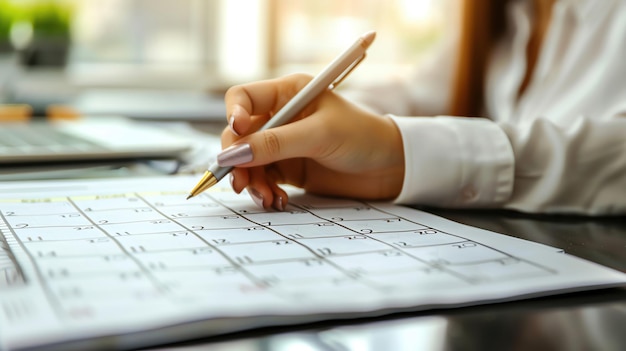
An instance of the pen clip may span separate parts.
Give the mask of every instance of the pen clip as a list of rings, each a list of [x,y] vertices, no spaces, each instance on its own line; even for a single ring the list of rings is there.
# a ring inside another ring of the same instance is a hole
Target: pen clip
[[[362,62],[366,56],[366,53],[363,53],[360,57],[347,68],[338,78],[329,85],[328,90],[332,90],[338,86],[349,74],[353,70],[358,66],[358,64]]]

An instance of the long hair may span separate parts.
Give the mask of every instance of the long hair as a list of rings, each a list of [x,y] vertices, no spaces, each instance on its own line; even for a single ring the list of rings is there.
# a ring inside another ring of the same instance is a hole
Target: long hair
[[[450,111],[452,115],[463,116],[480,116],[483,111],[484,101],[484,86],[486,69],[491,51],[497,41],[504,33],[506,29],[506,8],[509,1],[503,0],[463,0],[462,5],[461,28],[458,59],[453,87]]]

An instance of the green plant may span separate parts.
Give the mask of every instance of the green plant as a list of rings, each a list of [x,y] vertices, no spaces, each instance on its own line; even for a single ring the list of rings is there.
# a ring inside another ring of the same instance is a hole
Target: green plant
[[[40,1],[31,5],[27,11],[29,19],[32,24],[33,30],[33,36],[36,38],[46,38],[55,37],[68,38],[70,34],[71,13],[71,9],[68,4],[58,1]]]
[[[20,44],[16,44],[20,62],[26,66],[61,66],[65,65],[71,41],[71,20],[73,11],[72,4],[69,0],[36,0],[34,1],[27,1],[13,2],[14,8],[13,12],[14,30],[19,29],[23,37]]]
[[[0,42],[9,42],[9,39],[12,22],[12,19],[11,15],[12,11],[10,4],[6,1],[0,1]]]

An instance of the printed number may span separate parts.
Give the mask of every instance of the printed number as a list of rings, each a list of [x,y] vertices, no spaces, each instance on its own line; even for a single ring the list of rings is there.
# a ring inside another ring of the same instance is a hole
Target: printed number
[[[354,235],[350,236],[343,237],[346,238],[349,240],[368,239],[367,238],[366,236],[357,235]]]
[[[213,253],[213,250],[209,248],[197,248],[199,249],[194,249],[190,252],[195,255],[204,254],[209,254]]]
[[[322,260],[318,259],[307,259],[302,261],[305,266],[319,266],[323,264]]]
[[[318,248],[317,250],[321,255],[326,256],[333,254],[330,248]]]
[[[253,263],[253,260],[248,256],[239,256],[234,259],[240,264],[248,264]]]
[[[466,242],[466,243],[451,245],[454,247],[460,249],[474,247],[478,246],[476,245],[478,244],[471,242]]]
[[[60,215],[60,217],[65,218],[69,218],[80,217],[80,214],[74,213],[70,213],[72,214],[64,214]]]
[[[57,255],[55,251],[51,250],[52,251],[41,252],[43,251],[38,251],[37,254],[40,257],[56,257]]]
[[[221,267],[215,268],[214,272],[220,275],[227,274],[231,274],[236,273],[238,272],[237,268],[230,266],[223,266],[225,267]]]
[[[386,257],[401,256],[403,255],[400,252],[396,251],[384,251],[386,252],[382,252],[381,254]]]
[[[119,278],[122,280],[139,279],[143,278],[141,272],[123,272],[119,274]]]
[[[164,263],[160,261],[156,262],[151,262],[147,265],[150,270],[156,271],[161,270],[165,270],[167,269],[167,265]]]
[[[48,276],[51,278],[61,277],[65,277],[69,276],[69,271],[65,268],[61,268],[56,270],[52,269],[48,270]]]

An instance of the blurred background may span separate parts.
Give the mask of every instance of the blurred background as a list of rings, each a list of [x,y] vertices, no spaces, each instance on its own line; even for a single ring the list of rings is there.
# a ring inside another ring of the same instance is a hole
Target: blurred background
[[[119,114],[136,117],[207,119],[222,118],[221,94],[234,84],[296,72],[316,73],[361,34],[369,30],[377,30],[378,36],[365,63],[346,83],[351,84],[405,74],[439,44],[446,35],[446,23],[453,22],[454,11],[453,0],[116,0],[0,0],[0,103],[24,103],[33,106],[35,113],[43,113],[49,104],[67,104],[86,114]]]

